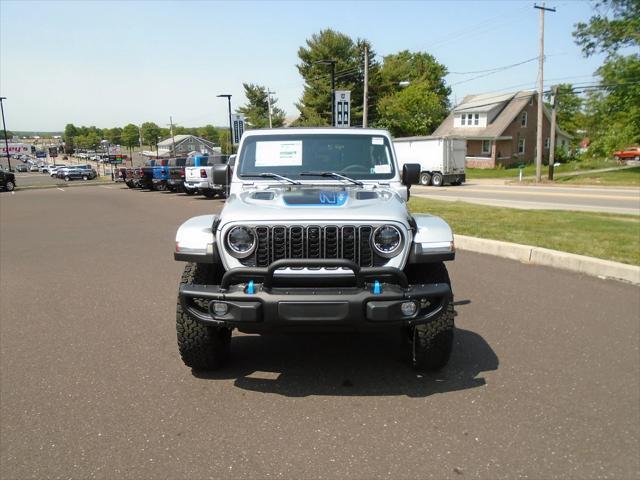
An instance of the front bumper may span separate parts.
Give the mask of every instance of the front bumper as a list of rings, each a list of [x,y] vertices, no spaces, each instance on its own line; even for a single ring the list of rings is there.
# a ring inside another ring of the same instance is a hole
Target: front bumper
[[[389,267],[360,268],[352,262],[341,260],[310,261],[306,260],[281,260],[266,268],[239,268],[231,270],[225,274],[220,285],[182,285],[179,292],[179,299],[183,309],[196,320],[206,325],[236,328],[244,332],[257,333],[298,330],[357,331],[378,330],[395,326],[424,324],[436,319],[452,300],[452,293],[449,285],[445,283],[409,285],[403,271]],[[303,275],[297,274],[294,282],[288,277],[277,274],[288,268],[305,268],[311,266],[325,268],[326,276],[314,274]],[[352,271],[351,285],[341,286],[338,280],[347,269]],[[402,303],[413,302],[417,310],[411,314],[403,314]],[[225,314],[213,310],[221,304],[227,305]],[[300,287],[305,281],[323,285]],[[286,285],[293,283],[297,286]]]

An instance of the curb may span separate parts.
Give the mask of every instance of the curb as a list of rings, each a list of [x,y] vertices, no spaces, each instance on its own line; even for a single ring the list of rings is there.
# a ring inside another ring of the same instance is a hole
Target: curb
[[[454,235],[455,244],[458,249],[491,255],[518,261],[528,264],[546,266],[581,273],[592,276],[623,281],[636,285],[640,285],[640,267],[632,265],[554,250],[534,246],[524,245],[507,242],[460,235]]]
[[[80,183],[74,184],[68,183],[54,184],[34,185],[16,186],[14,191],[27,190],[37,190],[41,189],[62,188],[70,188],[85,187],[105,185],[109,185],[117,183],[110,180],[108,181],[100,181],[92,183]]]

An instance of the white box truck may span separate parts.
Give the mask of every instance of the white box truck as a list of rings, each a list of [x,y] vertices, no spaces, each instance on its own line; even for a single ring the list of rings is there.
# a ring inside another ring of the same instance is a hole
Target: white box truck
[[[425,185],[441,186],[445,184],[459,185],[465,181],[466,139],[454,137],[435,137],[423,136],[416,137],[397,138],[393,140],[397,158],[401,168],[406,163],[417,163],[421,165],[420,184]]]

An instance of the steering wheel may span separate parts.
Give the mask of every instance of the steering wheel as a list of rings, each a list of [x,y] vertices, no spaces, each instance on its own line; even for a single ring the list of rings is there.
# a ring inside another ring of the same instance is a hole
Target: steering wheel
[[[365,166],[357,164],[352,164],[342,169],[343,174],[344,173],[354,172],[365,173],[369,173],[367,168]]]

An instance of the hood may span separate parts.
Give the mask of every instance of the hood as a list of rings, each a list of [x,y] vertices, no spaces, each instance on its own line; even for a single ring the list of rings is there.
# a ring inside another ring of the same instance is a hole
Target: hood
[[[392,189],[379,187],[301,185],[303,186],[272,187],[261,189],[257,188],[230,195],[221,214],[221,223],[235,222],[248,223],[259,221],[272,221],[278,223],[300,222],[305,223],[322,221],[326,223],[345,223],[351,221],[398,221],[408,224],[408,212],[404,200]]]

